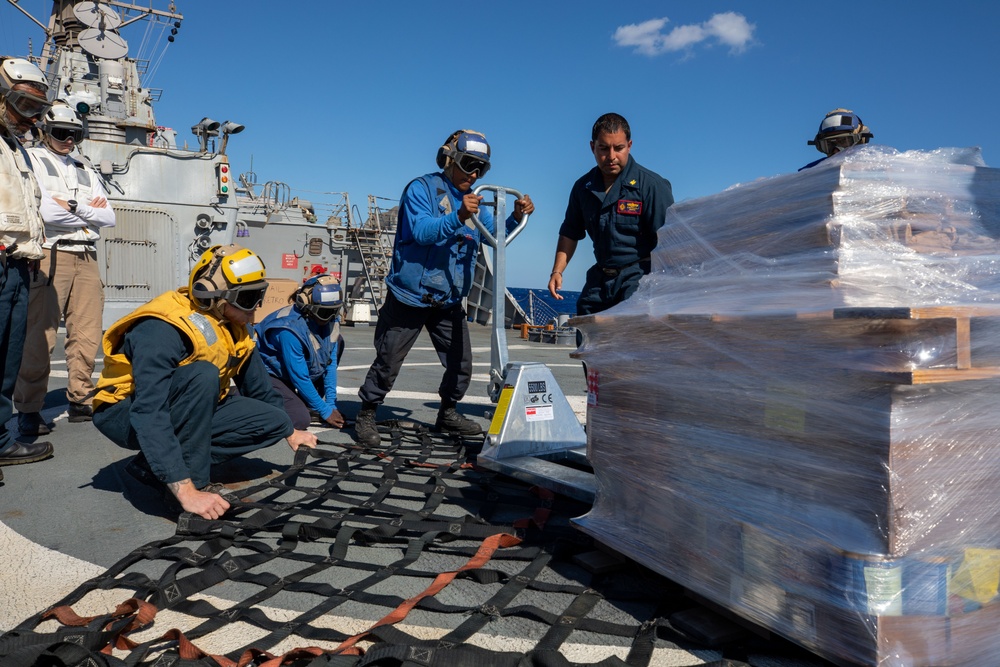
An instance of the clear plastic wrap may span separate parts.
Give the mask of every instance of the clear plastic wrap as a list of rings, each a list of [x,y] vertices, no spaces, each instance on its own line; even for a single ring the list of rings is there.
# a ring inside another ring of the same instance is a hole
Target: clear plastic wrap
[[[1000,341],[1000,171],[985,167],[976,149],[901,152],[867,145],[825,161],[810,170],[754,182],[672,207],[660,234],[651,272],[631,299],[603,313],[574,320],[586,337],[578,353],[590,373],[588,408],[589,455],[599,484],[595,506],[577,522],[583,530],[676,581],[832,660],[882,666],[986,665],[995,661],[1000,639],[993,630],[1000,614]]]

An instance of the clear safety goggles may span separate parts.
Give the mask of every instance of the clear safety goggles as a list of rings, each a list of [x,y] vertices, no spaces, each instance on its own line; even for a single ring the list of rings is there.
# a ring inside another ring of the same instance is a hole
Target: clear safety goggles
[[[24,118],[29,119],[38,119],[50,109],[51,105],[46,99],[38,97],[37,93],[33,94],[23,90],[8,90],[5,95],[7,102],[14,110],[18,114]]]
[[[851,147],[861,142],[861,137],[857,134],[841,134],[830,137],[820,139],[817,143],[821,151],[829,154],[831,151],[835,153]]]
[[[465,173],[471,175],[478,172],[478,176],[481,177],[490,169],[490,163],[478,157],[465,153],[458,153],[454,160],[459,169]]]
[[[62,142],[72,138],[75,143],[79,143],[83,138],[83,128],[52,127],[47,131],[51,138],[57,141]]]
[[[249,312],[254,310],[262,305],[268,287],[265,283],[264,285],[251,288],[237,289],[233,289],[222,292],[220,298],[224,300],[231,305],[241,310]]]

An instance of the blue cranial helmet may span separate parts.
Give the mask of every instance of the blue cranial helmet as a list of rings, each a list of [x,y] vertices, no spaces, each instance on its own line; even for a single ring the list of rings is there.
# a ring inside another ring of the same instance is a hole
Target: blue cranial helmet
[[[814,139],[808,142],[808,145],[815,145],[820,152],[829,156],[857,144],[867,143],[873,136],[869,129],[853,111],[846,109],[838,108],[826,114]]]
[[[341,287],[336,278],[327,274],[322,274],[309,279],[294,293],[294,302],[306,315],[322,322],[328,322],[338,314],[343,304]]]
[[[478,172],[478,177],[482,177],[490,169],[490,160],[491,150],[488,142],[482,133],[472,130],[460,130],[451,134],[444,144],[439,148],[436,159],[438,167],[445,169],[453,163],[466,173]]]

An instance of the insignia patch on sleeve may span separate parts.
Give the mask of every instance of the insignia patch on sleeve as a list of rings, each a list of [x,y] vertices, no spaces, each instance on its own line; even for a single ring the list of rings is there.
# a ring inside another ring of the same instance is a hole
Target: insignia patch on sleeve
[[[642,211],[642,201],[626,200],[619,200],[617,203],[617,213],[624,215],[640,215]]]

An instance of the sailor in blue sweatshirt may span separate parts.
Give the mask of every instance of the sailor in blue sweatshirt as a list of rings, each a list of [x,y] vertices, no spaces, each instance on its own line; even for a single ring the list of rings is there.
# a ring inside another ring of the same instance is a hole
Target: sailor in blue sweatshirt
[[[290,304],[272,313],[255,326],[258,347],[274,388],[282,395],[285,408],[295,428],[305,430],[310,424],[312,411],[328,424],[336,428],[342,428],[345,419],[337,407],[337,367],[344,348],[338,317],[343,303],[340,285],[334,277],[325,274],[310,278],[290,296]]]
[[[457,435],[473,436],[483,432],[480,425],[458,413],[456,406],[468,389],[472,373],[472,353],[463,301],[470,291],[481,238],[471,218],[474,213],[491,233],[496,233],[491,210],[479,207],[482,198],[472,193],[473,184],[490,168],[490,148],[484,134],[466,129],[453,132],[437,152],[437,165],[443,170],[417,178],[407,185],[401,198],[392,265],[386,280],[389,294],[381,309],[375,331],[376,357],[359,392],[363,406],[356,419],[356,441],[366,446],[378,446],[380,439],[375,420],[376,408],[384,401],[421,329],[426,329],[445,369],[438,391],[441,401],[435,428]],[[535,208],[527,195],[515,203],[513,214],[506,221],[508,231]]]

